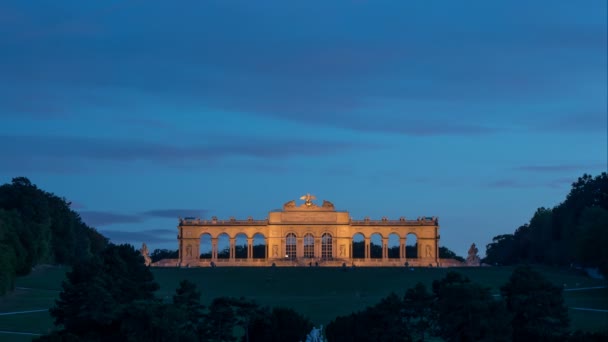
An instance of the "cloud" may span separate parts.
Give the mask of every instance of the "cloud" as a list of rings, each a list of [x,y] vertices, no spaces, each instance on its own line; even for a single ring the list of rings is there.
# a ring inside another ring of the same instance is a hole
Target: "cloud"
[[[22,147],[4,145],[0,147],[0,154],[2,157],[0,160],[0,172],[9,175],[19,175],[40,173],[65,174],[86,173],[90,166],[80,163],[74,163],[62,162],[56,158],[33,153],[29,155],[27,152],[21,153],[17,153]],[[0,145],[10,139],[3,140],[0,136]]]
[[[587,164],[584,163],[580,164],[557,164],[549,165],[551,164],[543,165],[538,164],[534,165],[526,165],[514,168],[514,170],[532,172],[549,173],[569,171],[577,171],[593,169],[602,168],[607,165],[604,163],[593,163]]]
[[[135,231],[102,230],[99,230],[101,234],[109,238],[113,243],[130,243],[137,246],[141,243],[157,243],[176,242],[177,240],[176,235],[178,231],[163,229],[151,229],[153,230]]]
[[[532,128],[537,130],[553,132],[579,132],[588,133],[593,132],[605,134],[608,126],[608,114],[605,104],[603,110],[585,112],[575,115],[561,115],[551,120],[547,120],[541,123],[534,124]]]
[[[141,216],[148,217],[148,216],[155,217],[168,218],[189,217],[198,217],[205,216],[208,210],[194,209],[158,209],[156,210],[152,210],[146,211],[141,213]]]
[[[133,214],[120,213],[111,211],[100,211],[80,210],[79,213],[84,222],[89,225],[94,227],[114,225],[115,224],[139,224],[147,220],[154,218],[167,218],[176,219],[179,217],[198,217],[203,216],[209,211],[204,209],[155,209]]]
[[[420,136],[489,134],[496,130],[479,122],[468,105],[483,102],[503,107],[517,100],[552,100],[561,95],[586,94],[579,84],[605,83],[605,24],[604,7],[590,4],[576,8],[550,8],[530,3],[520,10],[519,6],[474,4],[487,15],[476,16],[477,11],[445,5],[435,8],[404,3],[399,4],[335,6],[330,4],[300,5],[274,3],[270,6],[231,5],[190,2],[186,7],[164,4],[146,4],[146,12],[133,3],[118,7],[70,5],[44,6],[34,9],[13,5],[7,27],[0,43],[7,47],[0,57],[0,72],[8,85],[0,89],[0,116],[20,117],[24,114],[37,118],[77,116],[83,108],[117,106],[130,113],[140,99],[134,96],[121,102],[117,94],[137,93],[173,105],[187,103],[193,108],[214,111],[236,111],[258,116],[366,131]],[[429,113],[423,109],[438,101],[447,101],[450,106],[448,114]],[[369,122],[352,124],[348,122],[365,110]],[[457,114],[459,124],[447,124],[443,118]],[[504,13],[516,13],[517,23]],[[412,101],[427,102],[417,106]],[[396,106],[393,100],[404,101]]]
[[[16,171],[56,171],[68,173],[72,171],[83,171],[88,163],[80,163],[89,159],[94,161],[127,162],[144,161],[174,167],[186,166],[202,162],[222,160],[229,158],[252,158],[260,160],[271,160],[334,155],[351,150],[377,148],[379,144],[356,141],[345,141],[314,139],[282,138],[277,137],[269,138],[223,135],[207,136],[200,144],[182,145],[145,142],[137,140],[123,140],[77,137],[37,136],[18,136],[0,135],[0,154],[3,158],[2,162],[8,165],[15,165]],[[21,161],[25,161],[25,165],[17,167]]]
[[[563,188],[568,188],[577,180],[574,178],[563,177],[565,178],[560,178],[552,180],[546,183],[547,187],[560,189]]]
[[[86,208],[87,207],[83,204],[79,202],[73,201],[69,201],[70,205],[70,208],[73,210],[81,210]]]
[[[560,188],[568,187],[575,179],[564,177],[545,181],[536,182],[528,181],[524,181],[513,179],[501,179],[490,182],[485,184],[486,187],[494,188],[511,189],[525,189],[542,187],[555,189]]]
[[[94,227],[104,226],[116,224],[127,224],[140,223],[145,220],[139,215],[123,214],[114,212],[100,211],[90,211],[86,210],[84,211],[79,211],[80,216],[87,225]]]
[[[527,185],[526,185],[520,181],[512,179],[501,179],[499,180],[493,181],[486,184],[488,187],[495,188],[525,188],[529,186]]]
[[[500,131],[499,129],[482,125],[474,124],[460,124],[452,122],[426,122],[422,120],[418,121],[409,120],[411,121],[393,122],[389,124],[378,125],[371,122],[366,125],[351,126],[351,128],[360,131],[393,133],[414,136],[435,136],[458,135],[470,136],[483,135],[495,133]]]

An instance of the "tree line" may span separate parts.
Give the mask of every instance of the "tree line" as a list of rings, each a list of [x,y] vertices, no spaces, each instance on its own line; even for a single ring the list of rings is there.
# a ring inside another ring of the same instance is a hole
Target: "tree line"
[[[166,340],[211,341],[302,341],[313,326],[309,320],[290,308],[267,308],[245,298],[222,297],[214,299],[207,308],[200,303],[201,294],[194,283],[182,280],[171,301],[160,300],[155,294],[159,287],[139,252],[129,245],[113,245],[94,229],[84,224],[65,199],[39,189],[26,178],[20,177],[0,187],[0,290],[4,292],[13,287],[14,276],[28,274],[34,266],[41,263],[55,263],[72,265],[56,304],[51,310],[57,330],[40,338],[41,341]],[[330,341],[411,341],[436,337],[448,340],[601,340],[605,335],[568,332],[567,310],[564,306],[560,288],[553,285],[527,266],[515,270],[508,283],[502,286],[500,298],[493,297],[488,289],[455,272],[449,272],[445,278],[434,282],[430,291],[421,283],[407,290],[403,297],[393,294],[365,310],[334,319],[326,328],[326,334]],[[521,254],[499,254],[515,247],[496,240],[487,257],[518,256],[504,263],[531,261],[550,263],[566,263],[558,253],[540,253],[527,244],[538,243],[533,237],[545,242],[544,248],[563,242],[563,231],[576,232],[576,248],[570,248],[574,260],[590,265],[601,265],[605,260],[605,216],[607,208],[607,177],[605,173],[595,178],[585,175],[575,183],[565,202],[552,209],[540,209],[523,232],[516,232],[513,237]],[[174,256],[175,251],[157,250],[153,257]],[[452,253],[446,248],[443,255]]]
[[[599,268],[604,275],[608,277],[608,218],[608,174],[604,172],[595,177],[585,174],[572,184],[572,188],[563,202],[552,208],[538,208],[529,222],[517,228],[513,234],[506,234],[495,236],[491,243],[487,245],[485,263],[492,264],[510,265],[522,263],[535,263],[551,265],[576,265]]]
[[[328,324],[325,331],[328,341],[335,342],[370,341],[423,341],[427,340],[468,341],[603,341],[608,337],[607,333],[570,332],[568,313],[564,303],[561,288],[552,284],[539,273],[528,266],[520,266],[514,270],[507,283],[500,288],[500,297],[491,295],[490,289],[471,281],[465,276],[456,272],[450,272],[442,279],[433,281],[431,291],[422,282],[406,290],[402,297],[394,293],[389,295],[376,304],[358,312],[336,318]]]
[[[165,301],[155,295],[159,287],[140,253],[130,245],[119,245],[109,244],[98,258],[92,258],[76,264],[68,274],[58,299],[50,312],[57,330],[41,337],[38,341],[243,341],[251,342],[260,341],[303,341],[314,326],[310,321],[290,308],[277,307],[273,308],[263,307],[252,301],[244,298],[223,297],[215,298],[207,308],[201,302],[201,294],[194,283],[183,279],[170,301]]]
[[[25,177],[12,178],[11,183],[0,186],[0,295],[14,288],[14,277],[28,274],[36,264],[64,264],[71,265],[80,260],[87,259],[99,254],[108,244],[108,240],[94,229],[86,225],[81,219],[79,215],[70,208],[70,202],[51,193],[41,190],[34,185]]]
[[[159,287],[141,255],[133,246],[109,244],[97,258],[91,258],[75,264],[62,285],[62,290],[54,307],[50,311],[57,329],[37,340],[42,342],[55,341],[239,341],[247,342],[262,341],[293,342],[305,340],[313,325],[307,318],[290,308],[282,307],[271,308],[262,306],[246,298],[221,297],[213,299],[207,308],[201,301],[201,293],[195,284],[187,280],[181,281],[170,301],[155,296]],[[422,282],[406,290],[403,296],[392,293],[376,304],[358,312],[336,318],[324,329],[327,340],[332,342],[353,341],[421,341],[437,338],[448,341],[604,341],[608,336],[604,333],[571,332],[561,287],[555,286],[529,266],[520,266],[514,270],[507,283],[501,287],[499,297],[493,296],[489,289],[456,272],[450,272],[442,279],[433,281],[430,291]]]

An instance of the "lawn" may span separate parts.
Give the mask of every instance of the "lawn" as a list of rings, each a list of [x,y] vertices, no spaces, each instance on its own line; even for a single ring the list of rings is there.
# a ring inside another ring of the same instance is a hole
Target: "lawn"
[[[288,306],[309,317],[316,324],[326,324],[337,315],[344,315],[376,303],[392,291],[402,295],[406,289],[420,282],[430,286],[433,280],[440,279],[450,270],[461,272],[474,281],[489,287],[493,293],[498,294],[500,286],[506,282],[514,268],[508,267],[443,269],[439,268],[357,268],[353,269],[296,267],[292,268],[227,268],[220,267],[187,269],[165,268],[152,268],[154,275],[161,288],[157,294],[169,301],[181,279],[188,279],[198,284],[205,303],[209,303],[214,297],[221,296],[247,297],[267,306]],[[44,309],[52,306],[65,276],[66,268],[50,267],[37,270],[30,275],[17,280],[17,290],[0,299],[0,313],[14,311]],[[0,330],[44,333],[53,327],[48,311],[15,315],[0,315]],[[556,268],[536,267],[552,282],[567,289],[573,288],[602,286],[607,285],[605,281],[589,278],[574,271]],[[602,309],[608,309],[608,289],[581,291],[564,291],[566,306]],[[573,329],[593,330],[607,329],[608,313],[570,310]],[[0,340],[28,340],[23,336],[0,334]]]

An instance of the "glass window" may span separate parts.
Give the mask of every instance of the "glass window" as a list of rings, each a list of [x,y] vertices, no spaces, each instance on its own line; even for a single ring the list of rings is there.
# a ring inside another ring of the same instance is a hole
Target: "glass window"
[[[328,233],[324,233],[322,236],[322,258],[325,259],[330,259],[333,257],[332,253],[333,249],[332,240],[332,236]]]
[[[306,234],[304,237],[304,257],[307,258],[314,258],[314,238],[312,234]]]
[[[286,257],[290,259],[295,259],[296,257],[296,235],[293,233],[289,233],[286,238]]]

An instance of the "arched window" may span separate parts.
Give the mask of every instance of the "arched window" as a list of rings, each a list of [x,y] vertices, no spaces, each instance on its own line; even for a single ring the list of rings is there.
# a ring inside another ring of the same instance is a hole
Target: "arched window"
[[[357,233],[353,236],[352,243],[352,258],[356,258],[361,259],[365,258],[365,239],[363,234],[361,233]]]
[[[414,233],[408,233],[406,237],[406,258],[411,259],[419,258],[418,248],[417,237]]]
[[[375,259],[381,259],[383,255],[382,246],[382,237],[379,233],[375,233],[371,235],[370,240],[370,258]]]
[[[218,236],[217,241],[217,258],[220,259],[229,259],[230,257],[230,239],[227,233],[223,233]]]
[[[211,235],[207,233],[205,233],[201,235],[200,240],[200,249],[199,251],[201,260],[202,259],[211,259],[212,257],[212,242]]]
[[[286,257],[290,259],[295,259],[296,257],[296,235],[293,233],[289,233],[286,237]]]
[[[322,255],[321,255],[323,259],[330,259],[333,257],[332,250],[333,252],[332,238],[331,234],[325,232],[322,236]]]
[[[395,233],[391,233],[390,235],[389,233],[388,244],[388,258],[392,258],[396,259],[400,258],[400,240],[399,236]]]
[[[314,258],[314,237],[313,235],[309,233],[304,236],[304,258]]]
[[[235,246],[234,257],[238,259],[245,259],[248,257],[247,242],[247,237],[244,233],[240,233],[236,235],[235,240]]]
[[[266,250],[267,248],[266,243],[266,239],[264,235],[260,233],[256,233],[253,238],[253,246],[252,257],[258,259],[262,259],[266,258]]]

